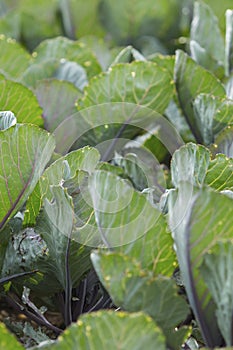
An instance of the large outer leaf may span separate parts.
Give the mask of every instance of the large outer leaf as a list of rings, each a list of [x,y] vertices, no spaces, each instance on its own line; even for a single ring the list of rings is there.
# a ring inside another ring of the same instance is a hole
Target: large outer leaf
[[[171,235],[167,228],[167,224],[163,216],[160,216],[153,228],[148,231],[144,236],[137,240],[129,244],[114,248],[116,252],[120,252],[133,260],[138,262],[142,270],[150,271],[154,275],[172,276],[174,270],[174,266],[177,264],[176,260],[176,256],[174,251],[172,242],[173,242]]]
[[[158,64],[161,67],[165,69],[169,72],[171,79],[173,79],[174,71],[175,60],[175,56],[174,55],[170,56],[171,55],[165,55],[157,54],[151,57],[150,56],[150,61],[151,61]]]
[[[56,59],[66,59],[70,61],[73,61],[79,64],[85,68],[87,72],[89,78],[96,75],[101,72],[101,68],[97,60],[97,59],[93,53],[84,43],[76,41],[72,41],[66,38],[60,37],[56,37],[58,38],[49,39],[42,42],[35,50],[34,56],[37,63],[41,62],[45,60],[53,58]]]
[[[35,229],[42,237],[46,243],[48,250],[48,258],[39,266],[41,266],[40,270],[45,274],[45,278],[39,287],[46,293],[48,293],[45,286],[49,286],[49,295],[61,290],[65,290],[67,285],[67,269],[71,274],[71,287],[76,286],[83,275],[91,266],[89,256],[91,250],[80,245],[74,241],[71,242],[69,250],[69,263],[67,266],[67,255],[68,239],[71,235],[75,218],[74,214],[72,198],[67,193],[61,186],[50,186],[52,200],[45,199],[44,204],[44,209],[42,213],[39,217]]]
[[[226,98],[221,98],[208,94],[199,94],[193,102],[193,108],[195,119],[195,121],[203,142],[205,145],[209,145],[214,142],[214,138],[225,128],[233,124],[233,100]]]
[[[111,68],[108,72],[98,76],[96,79],[92,80],[89,86],[85,90],[85,95],[80,107],[85,108],[89,107],[95,104],[114,102],[124,102],[133,103],[140,106],[144,106],[155,110],[160,113],[163,113],[172,97],[173,91],[173,83],[167,70],[164,70],[156,64],[151,62],[134,62],[130,64],[119,64]]]
[[[150,271],[141,269],[140,265],[137,261],[119,253],[113,253],[95,252],[91,254],[91,258],[97,273],[102,283],[109,293],[116,305],[128,311],[143,311],[150,315],[162,329],[165,333],[171,333],[180,322],[186,318],[189,310],[187,304],[183,298],[178,296],[175,281],[169,278],[166,278],[161,275],[154,279]],[[169,319],[167,316],[169,313]]]
[[[56,185],[63,184],[65,180],[75,177],[77,171],[82,171],[90,173],[94,170],[99,160],[99,154],[97,150],[87,146],[82,149],[72,152],[65,156],[60,158],[49,166],[45,171],[43,175],[29,199],[27,203],[27,210],[25,214],[24,224],[34,224],[37,216],[41,207],[43,198],[46,197],[51,199],[50,188],[51,185]]]
[[[5,80],[1,75],[0,80],[0,110],[10,110],[16,115],[18,123],[31,123],[35,124],[39,126],[43,126],[42,110],[33,92],[21,84],[9,80]]]
[[[233,123],[233,100],[225,98],[221,98],[208,94],[199,94],[193,102],[193,109],[196,123],[204,144],[209,145],[214,141],[214,137],[223,129]]]
[[[150,204],[145,195],[138,192],[126,181],[111,173],[101,170],[96,170],[88,177],[88,186],[86,189],[81,187],[81,194],[83,198],[93,210],[95,218],[96,224],[88,223],[83,223],[83,227],[77,233],[76,239],[80,242],[93,246],[98,246],[100,243],[111,247],[124,245],[140,238],[150,230],[158,219],[161,213]]]
[[[225,98],[225,90],[222,84],[218,81],[216,77],[206,70],[200,66],[195,63],[187,54],[180,50],[176,51],[175,74],[175,80],[179,101],[191,130],[195,137],[198,142],[202,142],[202,134],[199,128],[199,125],[196,120],[192,105],[192,103],[199,94],[204,93],[211,94],[220,98]]]
[[[15,350],[23,350],[24,348],[16,339],[7,329],[5,325],[2,323],[0,323],[0,349]]]
[[[75,104],[76,100],[82,95],[71,83],[64,81],[60,81],[53,79],[49,80],[43,80],[39,82],[36,87],[35,92],[41,107],[43,108],[43,117],[45,121],[44,125],[46,129],[50,131],[54,131],[57,126],[68,117],[75,113],[76,109]],[[57,99],[57,96],[61,96],[62,98]]]
[[[24,71],[25,70],[26,70],[29,65],[29,63],[31,58],[29,53],[21,47],[22,46],[14,41],[16,40],[10,39],[6,39],[4,35],[3,34],[0,38],[0,49],[1,53],[0,60],[0,69],[7,73],[8,76],[12,78],[19,78]]]
[[[65,269],[65,261],[68,237],[70,237],[73,225],[74,216],[73,211],[72,204],[72,200],[62,188],[58,186],[54,187],[50,187],[53,198],[52,203],[46,199],[44,205],[45,207],[43,215],[38,221],[36,231],[40,233],[47,244],[51,261],[49,261],[48,269],[49,271],[49,267],[60,284],[64,290],[66,286]]]
[[[201,272],[206,283],[213,298],[215,302],[217,307],[216,314],[218,324],[224,338],[227,346],[232,345],[232,323],[233,301],[232,291],[233,283],[233,276],[232,272],[233,264],[233,250],[232,241],[222,243],[218,243],[214,249],[214,253],[210,254],[206,254],[204,258],[204,262],[201,267]]]
[[[233,218],[231,214],[232,213],[233,203],[231,199],[219,193],[210,191],[209,189],[203,189],[193,200],[191,204],[186,202],[186,197],[190,190],[188,185],[183,184],[178,193],[178,198],[174,191],[169,198],[169,214],[177,252],[178,259],[190,303],[201,329],[203,335],[208,346],[212,347],[222,344],[217,327],[215,316],[215,308],[209,292],[199,271],[199,268],[202,263],[204,255],[210,251],[218,240],[223,240],[232,237]],[[183,216],[184,207],[187,215]]]
[[[195,2],[194,7],[194,14],[191,27],[191,31],[190,35],[191,39],[190,47],[192,56],[197,63],[205,67],[206,69],[216,71],[220,66],[224,67],[224,41],[218,24],[218,20],[215,16],[210,7],[201,2]]]
[[[173,184],[177,188],[182,187],[183,182],[189,182],[194,187],[201,187],[205,184],[207,184],[218,191],[229,189],[231,189],[233,185],[233,176],[232,172],[233,164],[233,160],[228,158],[222,154],[217,154],[214,159],[209,158],[211,155],[208,149],[204,146],[188,143],[175,152],[173,155],[171,163],[171,175]],[[191,189],[190,196],[193,191]]]
[[[228,159],[225,155],[221,154],[217,154],[215,159],[214,159],[210,162],[208,170],[206,175],[205,182],[207,184],[218,191],[230,189],[233,189],[233,171],[232,173],[233,165],[233,159]]]
[[[34,126],[28,125],[17,125],[0,133],[0,157],[1,161],[0,174],[0,191],[1,195],[0,200],[0,229],[4,226],[7,221],[23,204],[33,190],[46,165],[50,158],[55,147],[54,138],[46,132]]]
[[[203,185],[207,170],[209,165],[210,159],[210,153],[208,149],[203,146],[194,144],[192,143],[188,143],[175,152],[173,155],[171,163],[171,175],[174,186],[178,188],[182,182],[186,181],[190,182],[194,186],[201,186]]]
[[[83,315],[76,324],[74,324],[66,330],[58,339],[57,344],[47,346],[42,349],[49,350],[77,350],[75,349],[90,350],[140,350],[145,347],[148,350],[165,350],[165,340],[163,334],[150,317],[142,313],[132,313],[108,311],[98,311],[100,312]]]

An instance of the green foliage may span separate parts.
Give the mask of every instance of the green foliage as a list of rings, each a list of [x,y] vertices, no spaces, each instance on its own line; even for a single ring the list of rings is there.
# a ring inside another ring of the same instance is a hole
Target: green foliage
[[[117,348],[124,350],[139,350],[143,346],[150,350],[154,349],[154,345],[159,350],[165,350],[165,346],[164,337],[161,331],[155,324],[151,318],[141,313],[134,313],[118,312],[120,313],[102,311],[100,312],[82,316],[76,325],[75,323],[63,333],[65,334],[58,338],[57,344],[43,347],[45,349],[57,350],[61,349],[74,350],[78,347],[83,348],[87,348],[93,350],[101,349],[105,350],[113,350]]]
[[[66,81],[60,81],[56,79],[45,79],[37,82],[35,93],[40,104],[43,109],[43,113],[44,125],[47,130],[51,132],[55,130],[57,126],[61,123],[67,118],[76,112],[75,104],[77,100],[81,95],[81,94],[70,82]],[[58,100],[53,97],[62,96],[62,98]]]
[[[3,34],[0,39],[0,47],[3,54],[1,56],[1,69],[2,73],[6,73],[9,77],[10,78],[19,78],[22,73],[26,70],[29,65],[30,59],[30,55],[27,51],[23,49],[23,47],[16,42],[9,38],[7,40]],[[11,63],[14,62],[14,64]]]
[[[99,254],[92,253],[91,257],[101,281],[110,294],[115,304],[128,311],[137,311],[142,310],[151,316],[162,329],[165,335],[170,334],[167,340],[170,346],[176,339],[176,334],[171,335],[173,330],[187,315],[189,311],[188,307],[184,299],[177,294],[175,282],[169,278],[158,276],[154,279],[151,274],[150,270],[143,271],[136,259],[132,261],[129,253],[129,257],[118,253],[111,253],[107,254],[97,253]],[[114,266],[118,267],[114,274]],[[166,318],[169,312],[170,318]]]
[[[2,322],[0,325],[0,348],[5,349],[3,348],[7,349],[6,348],[10,350],[20,350],[25,349],[7,329],[5,325]]]
[[[168,39],[178,34],[179,28],[175,22],[175,19],[179,21],[180,17],[180,2],[173,0],[171,1],[167,0],[163,2],[147,0],[143,3],[139,1],[135,1],[133,4],[129,1],[120,1],[117,3],[113,1],[106,1],[104,0],[100,2],[101,19],[104,26],[118,43],[126,43],[130,38],[134,42],[135,38],[142,36],[152,36],[156,32],[159,39]]]
[[[8,303],[43,328],[34,328],[34,323],[4,321],[20,340],[23,346],[6,329],[4,325],[0,325],[0,348],[19,349],[34,345],[34,349],[156,349],[160,350],[197,349],[205,346],[212,349],[233,346],[232,322],[233,306],[232,254],[233,148],[233,16],[232,1],[155,0],[135,1],[89,0],[85,1],[65,0],[56,1],[0,0],[0,274],[0,291],[1,305]],[[62,319],[59,325],[51,320],[51,312]]]
[[[225,340],[227,345],[231,346],[231,326],[230,328],[232,314],[231,314],[233,299],[232,301],[231,287],[233,282],[232,279],[232,274],[231,272],[233,260],[232,259],[232,243],[230,242],[222,243],[224,242],[218,242],[215,248],[213,253],[206,255],[203,265],[201,267],[201,272],[217,306],[216,314],[219,328],[220,329]]]
[[[192,56],[197,63],[210,70],[219,74],[224,74],[224,69],[223,71],[225,57],[224,52],[224,41],[218,24],[218,20],[215,16],[210,7],[201,2],[195,2],[194,7],[194,12],[193,19],[191,27],[190,40],[190,48]]]
[[[155,64],[148,62],[134,62],[130,64],[120,64],[113,67],[105,75],[100,75],[98,79],[92,80],[92,82],[86,89],[84,99],[80,104],[81,108],[87,108],[95,104],[98,104],[112,102],[121,102],[135,103],[136,105],[143,106],[154,109],[158,112],[163,113],[171,98],[173,91],[172,82],[167,72]]]
[[[187,54],[180,50],[176,52],[175,72],[174,70],[176,87],[180,104],[190,128],[198,142],[202,143],[203,139],[201,135],[203,133],[202,129],[204,125],[200,125],[200,117],[197,121],[196,114],[192,102],[196,98],[201,94],[210,94],[217,97],[221,99],[225,97],[225,92],[224,88],[217,78],[211,74],[211,73],[195,63]],[[211,129],[211,122],[210,124],[210,131]]]
[[[2,160],[0,181],[1,195],[0,226],[2,229],[10,217],[11,217],[19,210],[33,190],[52,154],[54,147],[54,140],[51,135],[35,126],[19,124],[1,132],[0,139],[1,160]]]
[[[17,121],[20,123],[29,123],[34,124],[39,126],[43,126],[43,120],[41,116],[42,110],[35,96],[32,91],[25,87],[20,83],[5,79],[3,76],[0,76],[1,96],[1,110],[7,110],[12,111],[17,117]]]
[[[58,38],[49,39],[42,42],[35,49],[33,55],[35,63],[41,63],[46,60],[51,59],[51,58],[60,60],[65,59],[71,62],[75,62],[83,67],[87,72],[89,78],[94,76],[101,72],[101,69],[97,60],[94,54],[84,43],[77,41],[71,41],[66,38],[62,37],[56,37]]]

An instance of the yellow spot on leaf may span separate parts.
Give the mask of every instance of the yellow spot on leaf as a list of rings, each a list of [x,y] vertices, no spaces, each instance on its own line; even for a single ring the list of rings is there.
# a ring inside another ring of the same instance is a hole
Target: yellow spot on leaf
[[[92,326],[88,325],[86,327],[86,332],[90,332],[91,331],[91,327]]]
[[[9,38],[7,39],[7,43],[11,43],[11,44],[16,42],[15,39]]]

